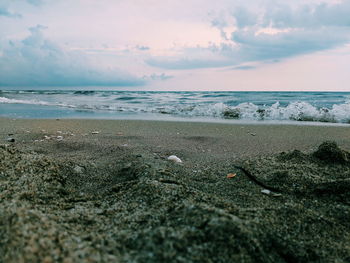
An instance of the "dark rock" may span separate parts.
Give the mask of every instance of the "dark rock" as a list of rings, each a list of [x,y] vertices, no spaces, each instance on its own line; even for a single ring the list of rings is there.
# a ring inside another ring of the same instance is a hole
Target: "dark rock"
[[[240,111],[237,109],[225,109],[222,114],[223,118],[228,119],[239,119],[240,117]]]
[[[15,142],[15,139],[10,137],[11,138],[7,138],[7,141],[10,142]]]

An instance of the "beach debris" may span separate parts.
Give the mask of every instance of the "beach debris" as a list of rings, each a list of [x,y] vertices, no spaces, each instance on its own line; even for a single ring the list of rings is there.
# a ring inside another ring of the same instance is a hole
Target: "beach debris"
[[[59,141],[63,140],[63,136],[58,136],[55,138]]]
[[[6,139],[8,140],[6,141],[11,142],[15,142],[15,139],[11,137],[10,137]]]
[[[123,147],[128,147],[128,144],[122,144],[124,145],[120,145]]]
[[[267,189],[263,189],[262,191],[261,189],[261,193],[262,193],[266,195],[270,195],[271,193],[271,191]]]
[[[262,192],[260,193],[271,196],[276,197],[282,196],[283,195],[279,193],[275,193],[267,189],[264,189],[260,191]]]
[[[228,178],[232,178],[236,176],[236,173],[228,173],[226,177]]]
[[[91,134],[99,134],[101,132],[97,131],[92,131]]]
[[[82,174],[84,172],[84,168],[80,166],[76,165],[73,170],[74,170],[75,173]]]
[[[182,163],[182,160],[178,157],[176,155],[172,155],[167,158],[170,162],[171,161],[177,163]]]
[[[249,134],[252,136],[256,136],[256,133],[250,132]]]

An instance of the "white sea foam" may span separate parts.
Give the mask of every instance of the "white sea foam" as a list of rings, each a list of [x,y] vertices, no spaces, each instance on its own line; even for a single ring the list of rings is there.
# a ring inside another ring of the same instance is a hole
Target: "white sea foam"
[[[4,97],[0,97],[0,103],[9,104],[25,104],[42,105],[50,105],[46,102],[37,100],[28,100],[12,99]]]
[[[77,111],[94,112],[110,112],[116,115],[122,112],[136,114],[150,113],[155,114],[166,114],[181,117],[204,117],[230,119],[253,120],[274,120],[330,122],[350,123],[350,94],[330,93],[290,93],[286,94],[282,93],[210,93],[190,92],[184,93],[158,92],[133,92],[83,91],[79,92],[75,91],[0,91],[0,104],[26,104],[67,108],[73,109]]]
[[[293,102],[284,107],[277,102],[270,106],[263,106],[261,107],[252,103],[242,103],[236,106],[228,106],[223,103],[218,103],[210,105],[198,105],[189,107],[185,107],[165,108],[158,112],[186,116],[199,116],[218,117],[228,119],[259,120],[284,120],[307,121],[332,122],[339,122],[346,123],[350,122],[350,101],[343,104],[333,105],[331,109],[325,108],[317,108],[309,103],[305,102]]]

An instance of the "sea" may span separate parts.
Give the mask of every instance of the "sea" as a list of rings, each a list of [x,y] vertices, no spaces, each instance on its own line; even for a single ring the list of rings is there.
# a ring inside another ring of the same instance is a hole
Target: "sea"
[[[204,92],[200,91],[172,92],[146,91],[81,90],[0,90],[0,116],[11,118],[68,118],[111,119],[160,120],[218,122],[227,122],[232,123],[241,122],[264,123],[304,123],[321,125],[334,124],[350,125],[350,92],[235,92]]]

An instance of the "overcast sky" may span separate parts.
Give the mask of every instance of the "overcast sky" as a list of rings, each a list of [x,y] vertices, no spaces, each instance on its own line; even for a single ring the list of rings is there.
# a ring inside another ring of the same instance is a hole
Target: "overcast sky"
[[[84,86],[139,90],[291,90],[350,91],[350,1],[282,0],[185,0],[0,0],[0,87],[40,88]]]

